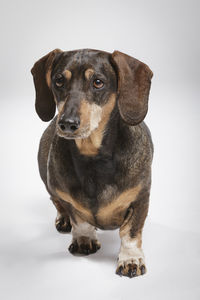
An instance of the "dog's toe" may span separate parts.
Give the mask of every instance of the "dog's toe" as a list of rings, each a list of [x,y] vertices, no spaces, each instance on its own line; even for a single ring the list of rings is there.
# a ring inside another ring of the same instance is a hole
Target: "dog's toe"
[[[77,241],[74,241],[69,247],[69,249],[68,247],[69,252],[73,254],[73,253],[77,253],[78,251],[78,246]]]

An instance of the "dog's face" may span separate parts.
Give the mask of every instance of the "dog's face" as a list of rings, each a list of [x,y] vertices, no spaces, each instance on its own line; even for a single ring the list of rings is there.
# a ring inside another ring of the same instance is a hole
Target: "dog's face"
[[[56,105],[58,110],[57,127],[57,134],[65,138],[87,138],[97,128],[102,124],[106,124],[115,106],[116,102],[121,116],[124,121],[131,125],[135,125],[141,122],[144,118],[147,112],[147,105],[152,73],[146,65],[139,61],[131,57],[117,51],[112,54],[102,51],[86,49],[66,52],[56,49],[37,61],[32,70],[36,91],[36,111],[43,121],[48,121],[54,117]]]
[[[105,108],[111,112],[113,110],[115,103],[117,88],[117,79],[115,71],[109,61],[109,54],[93,50],[84,50],[80,51],[64,52],[58,55],[52,67],[51,73],[47,73],[47,81],[50,89],[52,90],[58,110],[57,129],[57,133],[61,136],[67,138],[87,138],[93,130],[97,128],[100,122],[102,122],[105,117]]]

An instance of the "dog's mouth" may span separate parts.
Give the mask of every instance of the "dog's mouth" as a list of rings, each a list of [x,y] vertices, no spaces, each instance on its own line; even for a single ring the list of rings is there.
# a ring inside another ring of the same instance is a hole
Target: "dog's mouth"
[[[91,133],[90,130],[89,126],[84,128],[85,129],[81,128],[83,129],[80,128],[74,132],[73,133],[69,132],[63,132],[57,124],[56,128],[56,132],[58,136],[66,139],[85,139],[89,137]]]

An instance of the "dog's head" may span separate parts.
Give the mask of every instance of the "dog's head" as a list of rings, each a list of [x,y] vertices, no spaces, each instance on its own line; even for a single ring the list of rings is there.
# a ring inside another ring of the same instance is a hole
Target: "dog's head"
[[[140,123],[146,115],[148,108],[148,98],[150,87],[152,73],[148,66],[136,59],[120,52],[116,51],[112,54],[102,51],[86,49],[82,50],[64,52],[58,49],[56,49],[45,56],[35,63],[31,71],[33,75],[36,92],[36,110],[40,118],[44,121],[49,121],[54,117],[56,106],[58,110],[57,127],[57,133],[61,136],[67,138],[87,138],[102,122],[105,123],[108,119],[116,104],[119,110],[121,118],[130,125],[136,125]]]

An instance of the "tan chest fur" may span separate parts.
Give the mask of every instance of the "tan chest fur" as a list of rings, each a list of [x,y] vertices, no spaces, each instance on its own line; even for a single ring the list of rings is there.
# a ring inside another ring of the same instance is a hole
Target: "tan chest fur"
[[[82,219],[95,226],[101,226],[105,228],[112,228],[119,227],[123,223],[126,212],[131,203],[135,201],[141,189],[141,184],[125,191],[119,195],[115,196],[112,200],[106,203],[107,204],[100,205],[94,216],[92,210],[85,206],[80,202],[72,198],[69,194],[64,192],[57,189],[56,194],[63,200],[72,205],[72,206],[77,212]]]

